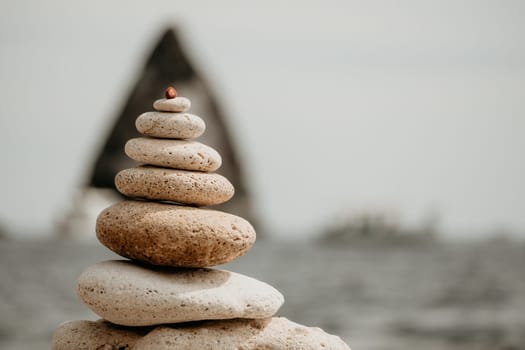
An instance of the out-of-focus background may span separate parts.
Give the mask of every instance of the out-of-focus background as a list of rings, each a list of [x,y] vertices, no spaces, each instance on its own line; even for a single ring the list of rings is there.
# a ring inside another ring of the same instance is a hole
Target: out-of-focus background
[[[47,349],[53,329],[63,320],[95,317],[74,297],[75,278],[88,264],[115,256],[94,241],[95,217],[102,208],[121,199],[111,186],[115,171],[134,165],[123,155],[122,143],[134,135],[133,122],[170,83],[193,102],[192,112],[205,118],[208,130],[201,141],[219,149],[225,161],[219,172],[230,178],[238,190],[234,201],[221,209],[247,217],[256,227],[260,239],[252,251],[227,267],[265,280],[283,292],[287,300],[280,314],[300,323],[320,326],[346,340],[354,349],[525,349],[525,188],[525,5],[520,1],[267,1],[254,4],[240,1],[155,1],[136,3],[121,1],[5,1],[0,3],[0,159],[3,167],[0,173],[0,347],[8,349]]]

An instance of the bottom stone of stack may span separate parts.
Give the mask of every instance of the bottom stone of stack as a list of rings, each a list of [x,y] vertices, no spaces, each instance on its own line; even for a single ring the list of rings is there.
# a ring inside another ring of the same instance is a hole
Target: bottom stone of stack
[[[219,321],[209,321],[151,327],[127,327],[117,326],[103,320],[95,321],[72,321],[61,324],[53,335],[52,350],[150,350],[207,349],[234,349],[243,350],[272,349],[315,350],[322,349],[345,350],[351,350],[339,337],[328,334],[319,328],[307,327],[292,322],[285,318],[277,317],[264,319],[239,319]]]

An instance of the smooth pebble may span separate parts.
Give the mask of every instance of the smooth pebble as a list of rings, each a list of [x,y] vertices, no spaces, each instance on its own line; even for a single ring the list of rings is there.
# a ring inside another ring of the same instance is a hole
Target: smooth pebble
[[[133,138],[128,141],[125,146],[125,153],[135,161],[158,166],[184,170],[200,171],[209,172],[217,170],[222,165],[222,159],[218,152],[212,148],[196,141],[176,140],[145,138]]]
[[[184,97],[175,97],[177,98],[169,99],[164,98],[155,101],[153,105],[154,109],[158,111],[171,112],[186,112],[191,106],[190,100]]]
[[[139,116],[135,123],[137,130],[144,135],[152,137],[174,139],[190,139],[199,137],[205,132],[205,124],[202,118],[192,114],[186,113],[146,112]]]
[[[284,302],[283,296],[272,286],[247,276],[224,270],[212,269],[183,269],[146,267],[131,261],[103,261],[87,268],[79,277],[77,283],[77,293],[81,300],[94,312],[103,318],[115,324],[127,326],[142,326],[205,320],[232,319],[237,318],[267,318],[273,316]]]
[[[234,186],[224,177],[215,173],[207,173],[163,168],[148,166],[131,168],[120,171],[115,178],[115,184],[118,191],[127,196],[157,200],[172,201],[186,204],[202,206],[221,204],[231,199],[234,194]]]

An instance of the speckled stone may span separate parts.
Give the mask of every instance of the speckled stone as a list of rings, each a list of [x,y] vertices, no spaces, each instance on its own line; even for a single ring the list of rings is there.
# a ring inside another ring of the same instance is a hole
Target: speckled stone
[[[102,244],[121,256],[146,262],[154,265],[188,267],[207,267],[226,263],[233,260],[246,253],[255,242],[256,234],[252,226],[244,219],[234,215],[214,210],[143,201],[125,201],[113,205],[101,212],[97,219],[96,226],[97,237]]]
[[[121,349],[131,350],[136,342],[150,331],[152,327],[121,327],[102,320],[96,322],[83,320],[76,320],[63,323],[55,330],[52,339],[51,350],[123,350]]]
[[[118,190],[123,194],[130,197],[137,197],[158,200],[173,201],[181,203],[201,206],[212,205],[223,203],[231,199],[234,193],[234,186],[224,177],[215,173],[207,173],[161,168],[148,166],[126,169],[118,173],[115,178],[115,183]]]
[[[275,314],[284,302],[283,296],[271,286],[265,283],[243,275],[223,270],[211,269],[186,269],[146,267],[131,261],[104,261],[87,268],[80,276],[77,282],[77,293],[80,298],[90,309],[103,318],[113,323],[128,326],[141,326],[204,320],[243,318],[267,318]]]
[[[220,350],[259,350],[263,349],[272,350],[351,350],[339,337],[328,334],[318,328],[304,326],[290,321],[285,318],[270,318],[257,320],[243,319],[200,322],[188,325],[173,325],[159,326],[152,329],[145,335],[137,339],[137,334],[150,330],[142,327],[124,329],[103,321],[71,321],[61,326],[57,329],[53,338],[52,350],[75,350],[79,349],[98,350],[119,350],[118,345],[127,344],[127,350],[181,350],[185,349]],[[123,333],[129,333],[128,340],[123,341]],[[54,347],[58,340],[62,346]],[[104,338],[96,337],[102,333]],[[114,337],[109,336],[114,333]]]
[[[164,98],[155,101],[153,105],[154,109],[158,111],[173,112],[186,112],[191,106],[190,100],[184,97],[175,97],[177,98],[169,99]]]
[[[136,161],[152,165],[177,169],[209,172],[217,170],[221,166],[222,160],[218,152],[211,147],[195,141],[157,139],[147,138],[135,138],[129,140],[125,146],[125,153],[131,158]]]
[[[186,113],[145,112],[138,117],[135,124],[138,131],[144,135],[152,137],[178,139],[189,139],[201,136],[205,130],[205,123],[201,118],[195,115]]]
[[[260,350],[264,349],[273,350],[318,350],[322,349],[339,350],[351,350],[339,337],[328,334],[319,328],[308,327],[292,322],[285,318],[271,318],[258,320],[236,320],[216,322],[207,322],[197,326],[191,326],[186,328],[164,327],[157,327],[135,343],[134,350],[206,349],[220,349]]]

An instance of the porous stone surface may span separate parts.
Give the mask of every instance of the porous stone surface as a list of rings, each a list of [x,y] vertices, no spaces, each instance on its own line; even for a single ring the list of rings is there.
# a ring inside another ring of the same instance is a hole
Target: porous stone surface
[[[217,322],[213,323],[209,322],[197,326],[182,328],[158,327],[153,330],[135,344],[134,349],[168,350],[173,349],[204,349],[208,350],[219,349],[258,350],[264,349],[295,350],[317,350],[322,349],[341,350],[349,348],[339,337],[327,334],[319,328],[306,327],[290,321],[285,318],[271,318],[259,320],[236,320]]]
[[[190,100],[184,97],[175,97],[177,98],[169,99],[164,98],[155,101],[153,105],[154,109],[158,111],[173,112],[184,112],[188,110],[191,106]]]
[[[202,206],[220,204],[225,202],[232,198],[234,194],[234,187],[226,178],[218,174],[214,173],[193,172],[189,171],[161,168],[149,166],[143,166],[123,170],[116,175],[115,180],[116,188],[123,194],[130,197],[137,197],[156,200],[174,201],[181,203]]]
[[[152,329],[147,327],[121,327],[102,320],[96,322],[84,320],[76,320],[63,323],[56,329],[52,337],[51,350],[124,350],[122,349],[130,350],[138,340],[148,333]]]
[[[221,157],[217,151],[210,147],[201,143],[194,141],[145,138],[133,138],[128,141],[125,146],[125,153],[131,158],[136,161],[152,165],[177,169],[199,171],[209,172],[217,170],[221,165],[222,161]]]
[[[102,244],[121,256],[157,265],[184,267],[204,267],[218,265],[231,261],[247,252],[255,242],[256,236],[255,231],[248,221],[237,216],[219,211],[160,203],[130,200],[117,203],[101,212],[97,219],[96,226],[97,237]]]
[[[204,320],[243,318],[265,318],[273,316],[284,302],[283,296],[273,287],[265,283],[243,275],[223,270],[213,269],[192,269],[158,268],[140,265],[134,261],[104,261],[87,268],[80,276],[77,282],[77,293],[80,298],[90,309],[103,318],[113,323],[128,326],[141,326]]]
[[[129,345],[128,350],[166,350],[189,349],[216,350],[221,349],[236,350],[317,350],[321,349],[332,350],[351,350],[339,337],[328,334],[319,328],[307,327],[290,321],[285,318],[268,318],[259,320],[245,319],[201,322],[179,325],[159,326],[150,330],[143,328],[123,330],[116,326],[104,321],[72,321],[63,325],[54,333],[52,350],[94,349],[92,350],[118,350],[117,344],[123,344],[123,333],[129,332],[129,340],[124,341]],[[76,330],[75,334],[65,332],[65,327]],[[54,347],[58,341],[67,346]],[[148,332],[143,336],[136,338],[139,332]],[[103,339],[96,339],[100,332],[104,335]],[[114,332],[114,337],[109,336]]]
[[[187,113],[146,112],[140,115],[137,119],[135,124],[138,131],[144,135],[152,137],[179,139],[189,139],[201,136],[205,130],[205,123],[201,118],[195,115]]]

